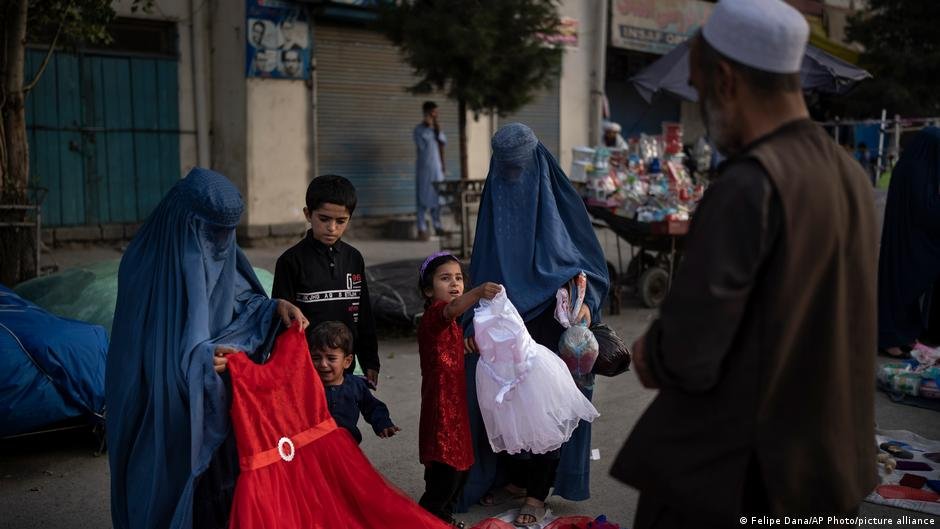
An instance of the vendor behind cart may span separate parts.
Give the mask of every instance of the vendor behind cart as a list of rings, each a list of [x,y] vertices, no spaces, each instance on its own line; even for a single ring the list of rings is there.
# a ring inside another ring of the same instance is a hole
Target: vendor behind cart
[[[733,527],[742,515],[844,515],[855,511],[876,483],[874,432],[874,364],[870,356],[875,335],[876,225],[870,185],[860,165],[809,118],[801,90],[799,73],[810,30],[801,13],[780,0],[721,0],[691,45],[691,82],[698,91],[705,124],[717,148],[729,157],[696,211],[684,250],[685,256],[657,319],[634,345],[634,367],[643,385],[660,391],[637,424],[613,466],[612,475],[641,490],[634,527]]]

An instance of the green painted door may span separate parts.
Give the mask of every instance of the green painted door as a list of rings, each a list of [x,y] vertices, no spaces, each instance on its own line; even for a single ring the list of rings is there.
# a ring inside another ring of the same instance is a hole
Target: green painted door
[[[48,190],[43,206],[44,225],[65,226],[139,222],[145,219],[166,192],[180,176],[178,85],[178,61],[172,58],[68,53],[56,51],[39,82],[27,98],[27,114],[32,184]],[[38,69],[45,55],[45,50],[28,50],[26,67],[27,79]]]

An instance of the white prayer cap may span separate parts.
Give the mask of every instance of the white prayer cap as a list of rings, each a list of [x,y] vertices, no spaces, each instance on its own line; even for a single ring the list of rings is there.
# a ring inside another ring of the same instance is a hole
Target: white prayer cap
[[[610,121],[603,121],[603,131],[610,131],[618,133],[621,132],[621,127],[618,123]]]
[[[781,0],[720,0],[702,29],[703,38],[717,51],[728,58],[755,69],[775,73],[798,73],[800,69],[809,35],[809,25],[800,12]]]

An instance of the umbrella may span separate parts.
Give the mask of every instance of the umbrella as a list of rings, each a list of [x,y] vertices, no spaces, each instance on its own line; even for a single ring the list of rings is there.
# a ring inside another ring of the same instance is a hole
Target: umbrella
[[[654,94],[663,91],[690,101],[697,101],[697,91],[688,84],[689,74],[689,41],[685,41],[638,73],[630,79],[640,94],[647,102],[651,102]],[[868,72],[833,56],[811,45],[807,45],[800,72],[804,91],[839,94],[845,93],[859,81],[872,77]]]

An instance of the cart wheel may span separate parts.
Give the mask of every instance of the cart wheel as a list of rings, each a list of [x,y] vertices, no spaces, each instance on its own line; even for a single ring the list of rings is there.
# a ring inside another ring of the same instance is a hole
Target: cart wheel
[[[646,307],[653,308],[657,308],[664,300],[668,292],[668,272],[662,268],[657,267],[653,267],[646,270],[641,276],[639,281],[638,290],[641,300]]]

